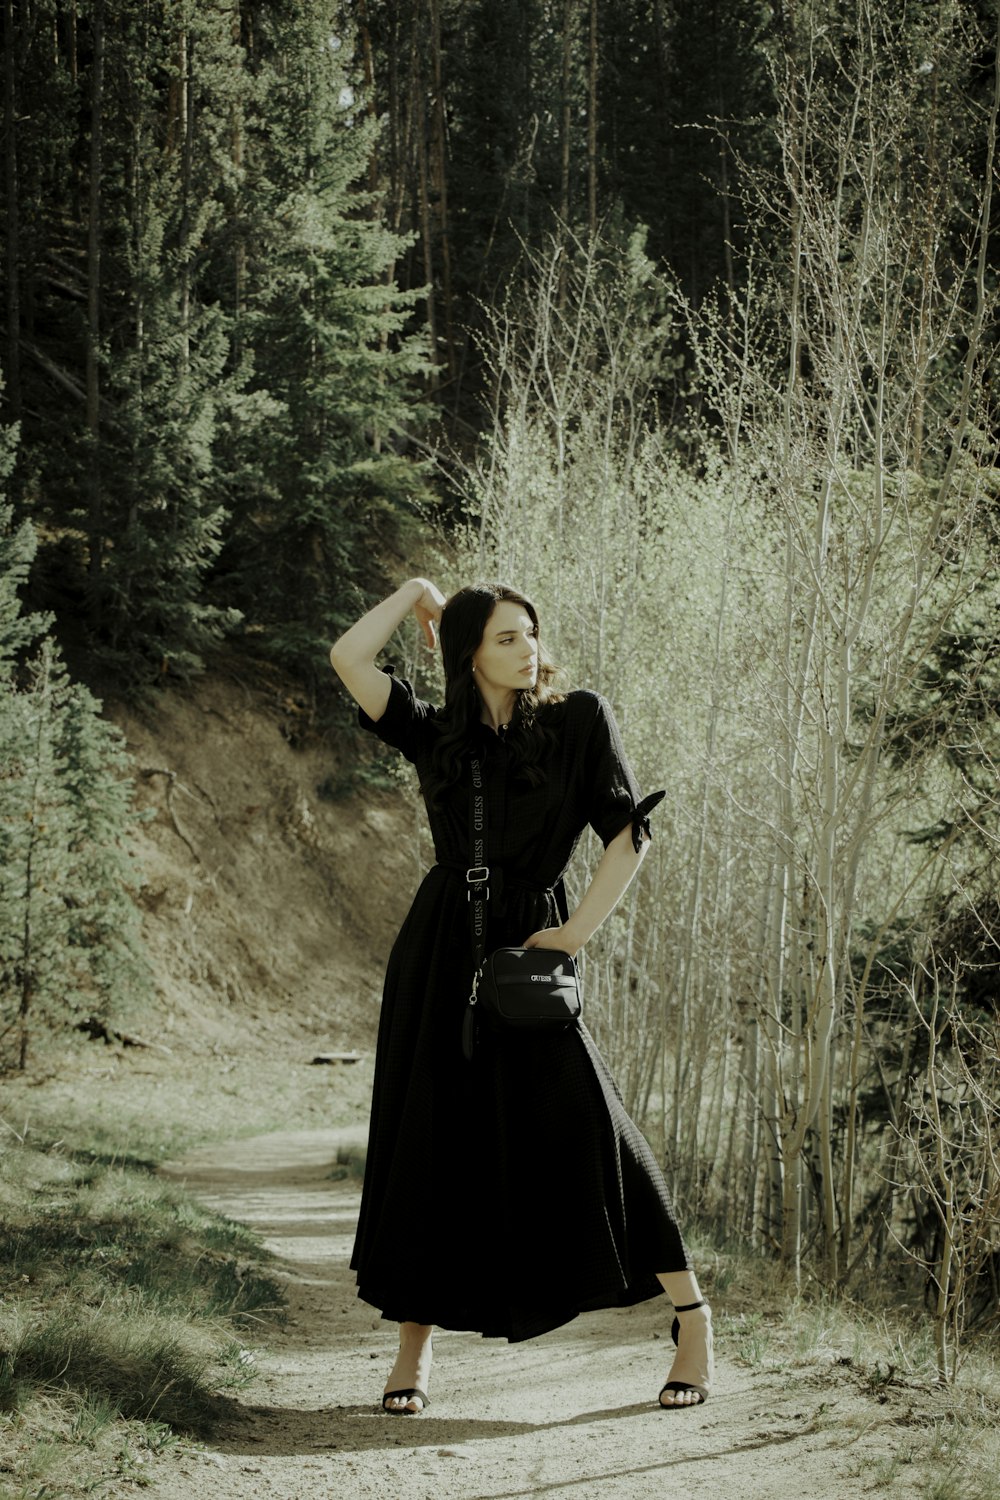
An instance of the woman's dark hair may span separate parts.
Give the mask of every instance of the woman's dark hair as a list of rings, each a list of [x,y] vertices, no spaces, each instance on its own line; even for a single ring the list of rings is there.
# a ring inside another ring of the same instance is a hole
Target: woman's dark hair
[[[482,706],[472,670],[473,658],[480,645],[488,622],[498,604],[506,601],[524,608],[538,632],[538,614],[533,604],[521,593],[502,583],[482,583],[463,587],[450,597],[442,613],[439,634],[445,677],[445,702],[435,722],[440,733],[425,780],[425,790],[431,802],[437,802],[448,787],[463,777],[465,751],[481,720]],[[536,686],[517,690],[513,714],[505,737],[513,772],[536,786],[544,778],[539,762],[550,736],[537,714],[545,706],[563,700],[553,684],[557,671],[539,640]]]

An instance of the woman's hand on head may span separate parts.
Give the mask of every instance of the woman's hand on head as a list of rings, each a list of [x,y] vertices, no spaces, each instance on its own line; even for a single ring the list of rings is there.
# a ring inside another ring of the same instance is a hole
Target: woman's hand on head
[[[580,945],[575,943],[571,935],[565,926],[540,929],[529,936],[522,945],[526,949],[537,948],[550,949],[568,953],[571,957],[575,956]]]
[[[434,649],[437,639],[436,626],[439,621],[446,602],[442,593],[429,579],[417,578],[416,582],[422,585],[423,591],[414,606],[414,612],[423,632],[428,649]]]

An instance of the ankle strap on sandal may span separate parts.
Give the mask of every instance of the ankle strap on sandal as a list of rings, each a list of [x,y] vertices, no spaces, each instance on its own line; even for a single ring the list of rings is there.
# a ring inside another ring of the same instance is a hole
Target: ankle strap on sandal
[[[706,1305],[705,1299],[682,1306],[674,1305],[674,1312],[679,1314],[698,1309]]]

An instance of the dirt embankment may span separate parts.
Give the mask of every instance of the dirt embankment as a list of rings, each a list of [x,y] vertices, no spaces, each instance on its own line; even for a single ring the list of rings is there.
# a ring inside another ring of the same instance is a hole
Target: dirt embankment
[[[294,704],[256,682],[252,688],[240,679],[238,662],[231,676],[207,679],[156,698],[152,712],[115,711],[136,766],[139,805],[147,815],[137,837],[145,937],[156,975],[158,998],[150,1023],[160,1041],[179,1047],[273,1051],[296,1033],[330,1049],[365,1049],[371,1045],[377,1018],[382,963],[414,884],[405,877],[423,858],[417,815],[404,797],[383,791],[352,798],[333,796],[342,772],[329,748],[310,743],[294,749],[301,728]]]

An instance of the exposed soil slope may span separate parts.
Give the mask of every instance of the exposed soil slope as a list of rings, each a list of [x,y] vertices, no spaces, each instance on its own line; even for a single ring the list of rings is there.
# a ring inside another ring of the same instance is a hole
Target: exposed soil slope
[[[270,1053],[293,1033],[315,1036],[317,1046],[347,1050],[371,1046],[377,1015],[382,962],[410,895],[406,854],[412,849],[414,873],[421,859],[417,818],[408,798],[385,791],[334,800],[329,796],[340,770],[327,747],[292,748],[299,726],[294,703],[238,679],[238,662],[231,677],[216,677],[158,696],[151,712],[116,711],[136,764],[139,804],[148,814],[138,837],[146,940],[156,970],[158,993],[155,1035],[175,1048],[194,1044]]]

